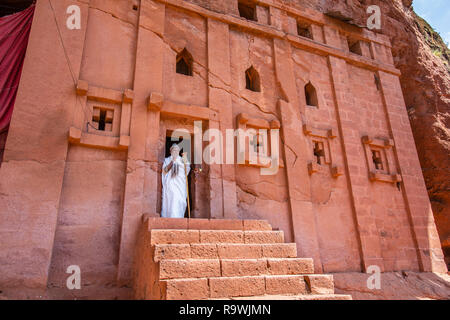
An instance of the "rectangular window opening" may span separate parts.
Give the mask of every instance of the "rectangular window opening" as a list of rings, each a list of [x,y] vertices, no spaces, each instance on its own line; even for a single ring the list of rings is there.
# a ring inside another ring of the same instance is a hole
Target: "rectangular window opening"
[[[257,21],[256,12],[256,4],[246,1],[239,1],[238,4],[238,9],[240,16],[241,17],[251,21]]]
[[[306,23],[297,21],[297,32],[298,36],[304,37],[306,38],[313,39],[311,28],[311,25],[310,25]]]
[[[380,171],[384,170],[384,167],[381,155],[381,152],[376,150],[372,150],[372,159],[376,170],[380,170]]]
[[[93,110],[93,114],[92,118],[93,126],[99,131],[108,131],[108,132],[112,131],[112,127],[113,121],[114,110],[98,107],[94,107]]]
[[[313,150],[315,159],[317,164],[321,165],[325,163],[325,157],[324,146],[323,142],[315,141],[314,142],[314,148]]]
[[[350,38],[347,38],[348,43],[349,51],[355,54],[360,55],[362,56],[363,54],[362,52],[361,41],[356,39],[353,39],[349,37]]]

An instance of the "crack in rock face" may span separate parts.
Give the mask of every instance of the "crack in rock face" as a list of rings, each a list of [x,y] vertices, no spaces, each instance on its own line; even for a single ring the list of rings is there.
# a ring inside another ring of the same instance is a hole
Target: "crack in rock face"
[[[410,121],[426,184],[431,201],[439,234],[445,251],[445,243],[450,243],[450,196],[448,192],[450,177],[450,120],[441,121],[450,113],[450,101],[448,97],[450,90],[450,52],[439,35],[422,19],[413,12],[413,0],[400,0],[392,1],[374,0],[369,2],[365,0],[278,0],[281,4],[298,8],[308,8],[320,11],[326,15],[362,28],[366,28],[369,15],[366,10],[369,5],[375,5],[380,8],[382,16],[382,26],[380,30],[372,30],[388,36],[392,44],[392,52],[396,68],[400,69],[402,75],[400,81],[408,112],[411,116]],[[202,0],[188,0],[191,2],[209,8],[213,2]],[[225,8],[214,8],[214,10],[232,12],[229,5]]]
[[[400,81],[407,108],[419,158],[431,202],[437,227],[448,265],[450,261],[450,195],[449,191],[450,171],[450,124],[448,115],[450,111],[450,101],[449,97],[450,87],[450,51],[441,38],[425,21],[413,12],[413,0],[390,1],[374,0],[369,3],[363,0],[281,0],[284,4],[299,7],[305,7],[317,10],[329,16],[360,27],[366,27],[368,16],[366,10],[369,5],[376,5],[380,7],[382,15],[382,30],[372,30],[386,35],[390,38],[392,45],[392,52],[396,68],[400,69],[402,75]]]

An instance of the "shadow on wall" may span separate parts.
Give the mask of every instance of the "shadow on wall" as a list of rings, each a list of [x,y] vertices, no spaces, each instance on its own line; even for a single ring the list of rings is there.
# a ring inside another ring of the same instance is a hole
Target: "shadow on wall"
[[[19,22],[14,22],[17,24],[12,26],[10,21],[17,20],[16,18],[5,17],[3,20],[2,31],[4,34],[0,37],[0,41],[3,51],[0,47],[0,61],[7,61],[0,68],[6,72],[7,76],[0,78],[0,100],[3,104],[0,107],[0,167],[2,163],[9,127],[9,123],[17,89],[8,91],[9,87],[17,88],[17,84],[20,78],[20,76],[26,44],[19,47],[15,46],[15,50],[11,50],[10,46],[14,43],[16,39],[24,43],[28,43],[28,36],[29,32],[25,35],[18,35],[10,38],[9,35],[13,35],[14,28],[28,28]],[[36,1],[30,0],[3,0],[0,4],[0,18],[9,15],[22,11],[29,7]],[[14,54],[17,58],[11,58]],[[33,19],[32,16],[28,19]],[[10,74],[16,74],[13,76]]]
[[[5,147],[6,141],[8,131],[8,127],[6,130],[0,133],[0,167],[3,160],[3,155]]]
[[[27,8],[33,3],[36,1],[32,0],[2,0],[0,4],[0,17],[13,14],[17,12],[19,12]]]

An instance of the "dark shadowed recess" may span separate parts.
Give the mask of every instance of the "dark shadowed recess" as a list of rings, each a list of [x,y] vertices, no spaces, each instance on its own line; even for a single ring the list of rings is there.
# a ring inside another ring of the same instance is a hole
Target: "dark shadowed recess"
[[[15,13],[23,10],[30,6],[34,1],[35,0],[1,0],[0,3],[0,17],[1,17]]]

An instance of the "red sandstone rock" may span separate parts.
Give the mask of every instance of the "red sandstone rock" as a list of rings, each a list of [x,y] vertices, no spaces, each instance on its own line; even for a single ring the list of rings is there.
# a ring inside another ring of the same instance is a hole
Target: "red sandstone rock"
[[[406,104],[423,173],[433,209],[434,216],[444,251],[449,251],[447,243],[450,236],[450,218],[448,189],[450,158],[450,150],[449,146],[450,136],[448,132],[450,103],[448,99],[448,93],[450,89],[449,60],[448,53],[442,59],[434,53],[435,48],[430,45],[430,39],[437,42],[436,35],[428,33],[413,11],[413,0],[391,1],[372,1],[370,5],[377,5],[381,8],[382,16],[382,28],[380,32],[388,36],[392,43],[392,53],[395,65],[401,72],[401,85]],[[360,1],[347,2],[338,0],[327,1],[287,0],[288,4],[307,6],[351,23],[365,27],[367,22],[366,4]]]
[[[198,230],[162,230],[156,229],[151,231],[151,244],[172,244],[193,243],[200,242],[200,235]]]
[[[260,244],[218,244],[217,246],[218,254],[221,259],[235,258],[246,259],[254,259],[262,257],[262,250]]]
[[[191,244],[159,244],[155,245],[154,258],[154,262],[158,262],[163,259],[191,258],[197,258],[192,255]]]
[[[299,258],[289,258],[291,259],[282,258],[276,259],[272,258],[267,259],[268,273],[275,275],[282,275],[303,274],[314,273],[313,259]]]
[[[264,259],[221,259],[221,264],[222,276],[230,277],[239,276],[253,276],[262,275],[267,273],[267,261]]]
[[[284,243],[282,244],[268,244],[262,245],[262,255],[263,257],[274,258],[292,258],[297,256],[297,252],[296,245],[291,243]]]
[[[307,294],[306,285],[303,276],[298,276],[287,275],[283,276],[265,276],[266,282],[266,294],[292,294],[294,295]]]
[[[191,257],[197,259],[201,258],[205,259],[206,258],[210,259],[219,257],[218,256],[218,252],[217,245],[215,244],[191,244]]]
[[[245,243],[283,243],[284,241],[284,233],[281,231],[245,231],[244,234],[244,239]]]
[[[269,225],[267,221],[249,220],[244,220],[243,226],[245,231],[256,230],[261,230],[259,231],[266,230],[271,230],[271,226]]]
[[[167,7],[163,1],[146,0],[134,11],[129,1],[108,1],[81,3],[83,29],[75,33],[63,28],[57,33],[53,12],[47,2],[38,1],[31,37],[0,174],[0,260],[0,285],[64,288],[67,264],[80,264],[85,284],[130,283],[139,270],[146,270],[133,279],[140,284],[137,297],[158,298],[165,287],[165,298],[185,297],[190,281],[169,281],[153,286],[160,273],[153,260],[164,261],[162,251],[151,252],[152,244],[191,244],[189,253],[204,258],[225,257],[226,243],[257,244],[253,247],[235,247],[228,257],[293,256],[293,245],[288,249],[264,249],[263,244],[283,243],[285,239],[295,244],[299,256],[314,259],[315,272],[360,272],[373,264],[385,271],[405,270],[446,272],[440,245],[408,121],[403,95],[410,115],[429,190],[434,203],[447,201],[446,189],[448,160],[446,125],[448,76],[441,61],[431,55],[417,32],[410,11],[398,2],[375,1],[385,13],[383,36],[322,15],[319,10],[357,25],[364,25],[365,9],[361,1],[284,1],[292,6],[281,8],[275,0],[270,8],[258,5],[259,24],[229,15],[238,14],[235,2],[192,0],[188,8],[183,1]],[[283,167],[273,176],[260,175],[259,168],[247,165],[204,165],[201,172],[192,173],[192,217],[217,219],[195,221],[156,219],[161,205],[160,164],[164,157],[166,135],[179,127],[193,133],[193,119],[201,119],[207,128],[236,128],[238,116],[246,112],[248,123],[281,125]],[[109,133],[94,131],[87,123],[93,121],[92,114],[97,107],[112,109],[116,115]],[[228,280],[231,294],[263,294],[259,280]],[[175,73],[178,54],[185,49],[193,56],[192,77]],[[246,89],[245,72],[251,67],[260,75],[260,93]],[[299,37],[295,18],[310,20],[313,41]],[[211,297],[205,279],[193,282],[192,297],[205,298]],[[372,147],[384,155],[385,172],[373,174]],[[360,44],[360,55],[349,52],[346,34],[366,41]],[[55,3],[57,22],[62,27],[68,0]],[[148,213],[145,229],[184,229],[180,230],[153,230],[146,236],[139,235],[143,213]],[[318,290],[316,282],[331,290],[329,278],[311,278],[310,286]],[[166,252],[183,260],[188,255],[187,246]],[[200,5],[226,14],[219,19],[211,12],[207,20]],[[447,217],[445,205],[438,207],[438,222]],[[225,282],[217,281],[215,295],[228,289]],[[76,82],[87,82],[87,92],[77,92]],[[255,285],[255,291],[237,289],[240,281],[246,286]],[[216,243],[216,247],[196,247],[194,243]],[[71,127],[82,136],[70,139]],[[295,8],[299,3],[319,11]],[[385,145],[366,141],[394,141]],[[246,223],[236,218],[257,220]],[[272,232],[268,222],[280,231]]]
[[[265,293],[265,278],[262,276],[249,276],[245,277],[233,277],[209,278],[210,292],[211,298],[215,298],[233,296],[242,296],[261,295]]]
[[[359,273],[337,273],[333,275],[334,279],[336,293],[340,293],[351,294],[354,300],[426,300],[430,299],[435,300],[446,300],[450,299],[450,275],[429,273],[405,272],[381,273],[381,285],[380,289],[373,290],[368,288],[367,281],[370,275]]]
[[[188,278],[211,277],[216,277],[221,275],[221,265],[218,259],[208,260],[210,259],[184,259],[170,260],[165,259],[165,260],[160,261],[160,279]]]
[[[327,294],[334,293],[334,287],[333,276],[329,275],[305,275],[305,280],[308,285],[309,289],[312,294]]]
[[[276,294],[285,295],[294,295],[298,298],[308,299],[300,295],[322,295],[324,299],[339,298],[334,296],[332,276],[326,275],[302,275],[314,272],[313,259],[299,258],[262,258],[263,247],[270,247],[269,254],[280,254],[277,249],[281,250],[281,254],[286,254],[286,248],[293,248],[293,245],[276,243],[260,243],[256,244],[240,243],[232,243],[236,238],[236,232],[241,235],[243,231],[217,230],[208,230],[208,236],[214,241],[221,240],[214,243],[197,243],[197,238],[192,238],[193,242],[184,244],[166,244],[169,235],[178,234],[183,230],[148,230],[144,223],[139,236],[138,245],[136,249],[134,272],[134,294],[136,299],[181,299],[189,296],[189,299],[202,299],[231,298],[245,296],[255,296]],[[281,234],[273,231],[247,231],[253,234],[259,232],[265,235],[264,240],[268,240],[267,234]],[[199,292],[193,292],[191,287],[198,288]],[[275,237],[272,241],[278,241],[279,237]],[[307,276],[308,286],[304,283]],[[184,241],[190,241],[184,235]],[[312,300],[320,297],[311,296]],[[174,226],[179,224],[175,221]]]
[[[200,242],[205,243],[244,243],[244,231],[236,231],[226,230],[228,231],[220,230],[200,230]]]
[[[173,279],[162,281],[162,294],[161,298],[165,300],[186,300],[205,299],[209,297],[208,279]]]

